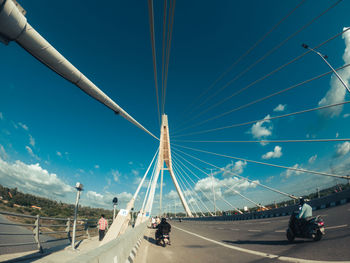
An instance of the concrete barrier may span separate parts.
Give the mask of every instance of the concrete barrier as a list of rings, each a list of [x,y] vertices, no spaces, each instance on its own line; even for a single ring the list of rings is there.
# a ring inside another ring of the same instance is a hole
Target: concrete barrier
[[[130,261],[130,254],[138,244],[140,239],[142,238],[148,222],[145,222],[134,228],[130,229],[122,235],[106,244],[93,250],[81,255],[68,262],[79,263],[83,262],[88,263],[124,263]]]
[[[236,215],[223,216],[211,217],[189,218],[184,218],[184,220],[197,221],[226,221],[243,220],[256,219],[276,217],[290,215],[294,211],[298,210],[298,205],[291,205],[293,206],[282,207],[265,211],[248,213]],[[332,207],[350,202],[350,189],[344,191],[336,193],[323,197],[315,199],[308,202],[309,205],[312,206],[313,210],[317,210]]]

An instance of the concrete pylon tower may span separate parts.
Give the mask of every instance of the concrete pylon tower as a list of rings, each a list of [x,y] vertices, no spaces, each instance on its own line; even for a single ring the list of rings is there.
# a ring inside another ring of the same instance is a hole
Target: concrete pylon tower
[[[152,209],[152,207],[156,185],[160,172],[162,175],[164,170],[168,170],[170,174],[185,211],[188,217],[193,217],[193,216],[190,210],[182,192],[173,171],[172,164],[171,153],[170,142],[168,122],[168,118],[167,115],[163,114],[162,117],[161,133],[160,140],[159,152],[157,168],[155,172],[154,179],[151,187],[150,194],[147,202],[145,211],[149,213]]]

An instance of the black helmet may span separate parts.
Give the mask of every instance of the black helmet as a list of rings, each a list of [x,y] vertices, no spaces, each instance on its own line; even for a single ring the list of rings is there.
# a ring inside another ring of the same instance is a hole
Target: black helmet
[[[165,223],[166,222],[166,218],[162,218],[161,221],[161,223]]]
[[[299,200],[299,204],[302,205],[306,202],[305,201],[303,197],[302,196]]]

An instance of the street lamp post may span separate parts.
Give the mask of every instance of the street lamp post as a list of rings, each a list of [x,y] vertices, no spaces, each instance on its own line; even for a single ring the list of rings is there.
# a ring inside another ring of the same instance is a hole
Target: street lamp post
[[[312,48],[311,48],[306,44],[302,44],[302,47],[311,51],[315,53],[321,57],[324,61],[331,69],[342,84],[347,90],[350,94],[350,89],[345,82],[339,75],[335,70],[330,64],[327,60],[328,57],[325,55],[323,55],[319,52]]]
[[[210,169],[210,173],[212,182],[212,190],[213,194],[214,208],[214,216],[216,216],[216,199],[214,185],[214,179],[212,171],[214,169]]]
[[[116,197],[114,197],[112,201],[113,203],[113,223],[116,215],[116,209],[118,201],[118,198]]]
[[[80,193],[83,189],[83,184],[77,182],[75,187],[77,190],[76,200],[74,214],[73,230],[72,241],[72,249],[75,250],[75,245],[76,229],[77,217],[78,207],[80,195]]]

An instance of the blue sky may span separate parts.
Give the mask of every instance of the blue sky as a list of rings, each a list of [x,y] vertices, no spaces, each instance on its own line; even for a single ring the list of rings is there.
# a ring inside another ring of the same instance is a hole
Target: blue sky
[[[288,17],[202,97],[197,98],[243,54],[294,8],[300,1],[221,1],[214,4],[209,1],[177,1],[176,5],[170,57],[165,112],[168,116],[172,143],[232,156],[342,175],[346,174],[350,165],[350,142],[304,143],[211,143],[183,142],[203,140],[320,139],[349,138],[350,107],[345,106],[217,131],[190,135],[194,133],[244,122],[251,121],[344,101],[350,97],[334,76],[329,75],[246,108],[200,125],[205,120],[306,80],[328,71],[327,65],[315,54],[310,53],[236,96],[202,114],[200,113],[305,52],[301,46],[304,42],[314,47],[342,31],[348,24],[349,1],[343,1],[299,32],[301,28],[337,1],[306,0]],[[74,185],[78,180],[86,186],[81,201],[84,205],[112,208],[112,196],[119,196],[123,206],[135,191],[139,180],[148,166],[158,146],[156,140],[111,111],[44,66],[14,42],[7,46],[0,45],[1,62],[0,115],[0,184],[29,192],[72,203],[74,199]],[[111,98],[154,134],[159,135],[159,129],[154,82],[147,2],[112,1],[98,4],[94,1],[38,1],[32,2],[20,1],[21,5],[26,9],[28,22],[74,65]],[[241,175],[287,192],[300,195],[318,187],[336,184],[333,178],[289,171],[256,164],[235,161],[231,165],[231,159],[205,154],[174,146],[178,149],[219,167],[230,168]],[[252,199],[267,203],[284,197],[236,179],[227,173],[216,173],[215,190],[239,208],[248,204],[235,194],[226,192],[224,185],[232,186]],[[350,35],[347,33],[332,40],[319,49],[336,69],[350,62]],[[154,1],[158,77],[161,73],[163,1]],[[298,32],[283,45],[216,95],[212,95],[295,32]],[[165,204],[178,202],[170,177],[165,174]],[[211,181],[205,179],[206,175],[187,164],[203,180],[192,186],[210,194]],[[177,152],[189,161],[207,172],[210,166]],[[350,75],[349,68],[339,72],[348,84]],[[222,209],[229,209],[221,200],[217,202]],[[144,198],[142,194],[136,208]]]

